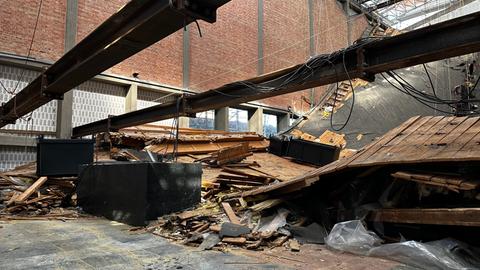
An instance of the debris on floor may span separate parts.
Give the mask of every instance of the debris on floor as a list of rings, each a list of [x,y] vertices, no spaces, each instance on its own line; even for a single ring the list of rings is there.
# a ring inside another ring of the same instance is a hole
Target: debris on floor
[[[0,173],[0,219],[31,219],[35,217],[37,219],[44,218],[53,219],[57,218],[62,219],[78,218],[78,213],[73,209],[64,207],[71,206],[75,206],[75,189],[74,178],[70,177],[38,177],[36,174],[36,166],[34,162],[23,166],[20,166],[11,171]]]
[[[266,152],[259,148],[251,147],[249,139],[232,140],[228,145],[211,147],[212,142],[207,140],[202,151],[178,151],[177,162],[202,164],[201,202],[188,210],[161,216],[144,227],[132,227],[130,231],[151,233],[202,250],[239,250],[263,252],[280,248],[293,254],[301,253],[305,245],[326,243],[329,248],[365,255],[388,258],[416,267],[448,265],[446,261],[431,259],[425,262],[410,253],[419,247],[451,258],[448,243],[453,247],[475,246],[475,239],[466,237],[480,228],[480,183],[478,179],[480,154],[477,150],[479,117],[434,117],[414,117],[359,151],[353,151],[349,156],[320,167],[296,162],[295,159]],[[139,162],[171,159],[170,155],[176,152],[163,145],[163,154],[146,151],[158,138],[141,134],[141,149],[134,149],[131,137],[116,133],[107,143],[98,140],[97,158],[115,158]],[[8,188],[13,190],[2,200],[15,202],[11,195],[17,185],[24,188],[17,191],[19,196],[31,187],[26,196],[35,204],[33,194],[40,192],[40,196],[49,196],[60,180],[52,178],[46,180],[25,172],[25,168],[19,168],[15,171],[2,174],[2,196]],[[341,234],[347,229],[339,229],[339,223],[356,221],[357,233],[363,232],[361,239]],[[19,185],[9,180],[12,175],[28,178],[28,185]],[[473,247],[461,249],[469,254],[477,254]],[[192,130],[200,141],[212,134],[200,135]],[[339,241],[345,241],[346,248],[335,245]],[[463,241],[451,240],[432,241],[449,237]],[[463,257],[469,264],[475,259]],[[20,203],[16,207],[30,208]],[[176,149],[182,149],[180,141]],[[231,136],[224,132],[223,137]]]

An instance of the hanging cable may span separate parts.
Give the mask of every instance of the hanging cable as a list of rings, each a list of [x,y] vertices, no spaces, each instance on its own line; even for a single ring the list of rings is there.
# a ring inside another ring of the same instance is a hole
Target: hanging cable
[[[331,114],[330,121],[330,125],[332,129],[333,130],[338,132],[339,131],[343,130],[349,122],[351,117],[353,113],[353,109],[355,104],[355,94],[353,84],[350,77],[349,73],[346,67],[345,60],[345,50],[343,50],[342,59],[342,63],[348,79],[352,92],[352,103],[350,107],[349,113],[346,120],[345,121],[339,129],[336,129],[333,124],[333,116],[335,107],[335,103],[337,98],[338,92],[338,81],[337,84],[337,88],[335,92],[334,102]]]

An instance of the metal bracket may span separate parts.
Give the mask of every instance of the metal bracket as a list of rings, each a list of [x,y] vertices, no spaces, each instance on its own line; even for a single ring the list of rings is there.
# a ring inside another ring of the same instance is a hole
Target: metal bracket
[[[365,68],[368,67],[368,64],[365,59],[365,50],[364,48],[360,48],[356,50],[357,60],[357,66],[359,70],[361,73],[360,78],[369,82],[371,82],[375,81],[375,74],[371,73],[365,71]]]
[[[63,94],[52,93],[45,91],[47,89],[48,85],[48,77],[46,73],[44,71],[41,76],[41,86],[40,93],[41,91],[41,96],[53,99],[59,100],[63,100]]]
[[[113,128],[111,122],[111,121],[114,116],[110,115],[109,115],[107,119],[107,128],[106,132],[117,132],[120,130],[117,128]]]
[[[172,0],[171,4],[174,8],[187,17],[194,19],[200,19],[206,21],[213,24],[216,20],[216,11],[218,4],[214,5],[209,3],[209,1],[182,0]]]

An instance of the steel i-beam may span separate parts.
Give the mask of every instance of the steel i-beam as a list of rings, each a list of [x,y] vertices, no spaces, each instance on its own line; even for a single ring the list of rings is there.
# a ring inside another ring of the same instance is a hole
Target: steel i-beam
[[[163,120],[174,117],[179,114],[186,115],[198,112],[230,106],[320,86],[333,83],[351,78],[363,78],[370,79],[374,78],[374,74],[470,53],[480,51],[480,12],[392,37],[353,46],[342,51],[335,57],[329,60],[332,64],[325,65],[312,71],[308,78],[299,78],[285,84],[285,75],[306,66],[303,64],[299,65],[239,83],[233,83],[199,94],[183,97],[179,103],[157,105],[149,108],[113,117],[77,127],[73,129],[73,136],[80,136]],[[276,89],[272,91],[259,91],[246,86],[245,82],[252,83],[261,83],[263,87],[270,87]]]
[[[135,0],[130,2],[113,15],[62,57],[9,101],[0,107],[0,128],[10,123],[14,123],[16,119],[40,107],[53,99],[61,99],[63,94],[82,83],[175,32],[183,28],[190,23],[198,19],[212,23],[216,21],[216,9],[231,0]]]

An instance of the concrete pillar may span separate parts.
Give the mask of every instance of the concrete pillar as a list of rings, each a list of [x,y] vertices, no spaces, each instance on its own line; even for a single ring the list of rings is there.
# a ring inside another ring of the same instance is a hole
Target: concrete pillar
[[[182,73],[183,77],[182,82],[183,88],[189,89],[188,88],[190,84],[190,33],[189,26],[187,26],[183,32],[183,58]]]
[[[190,118],[188,117],[179,117],[179,128],[188,128],[189,126],[189,122]]]
[[[224,107],[226,108],[223,108],[215,110],[214,127],[215,130],[218,130],[229,131],[229,107]]]
[[[290,125],[290,122],[291,114],[289,113],[286,114],[277,116],[277,131],[280,132],[288,129]]]
[[[346,9],[347,27],[347,46],[353,45],[352,44],[352,26],[350,12],[350,0],[346,0]]]
[[[251,132],[255,132],[259,134],[263,134],[263,108],[256,108],[258,109],[249,110],[248,113],[248,121],[249,131]]]
[[[128,90],[127,91],[125,102],[125,112],[129,112],[137,110],[137,106],[138,90],[138,85],[136,84],[131,84]]]
[[[73,99],[73,89],[63,95],[63,100],[57,101],[57,112],[56,133],[57,138],[70,138],[72,133]],[[66,10],[65,33],[64,51],[67,52],[76,45],[77,26],[78,0],[67,0]]]

